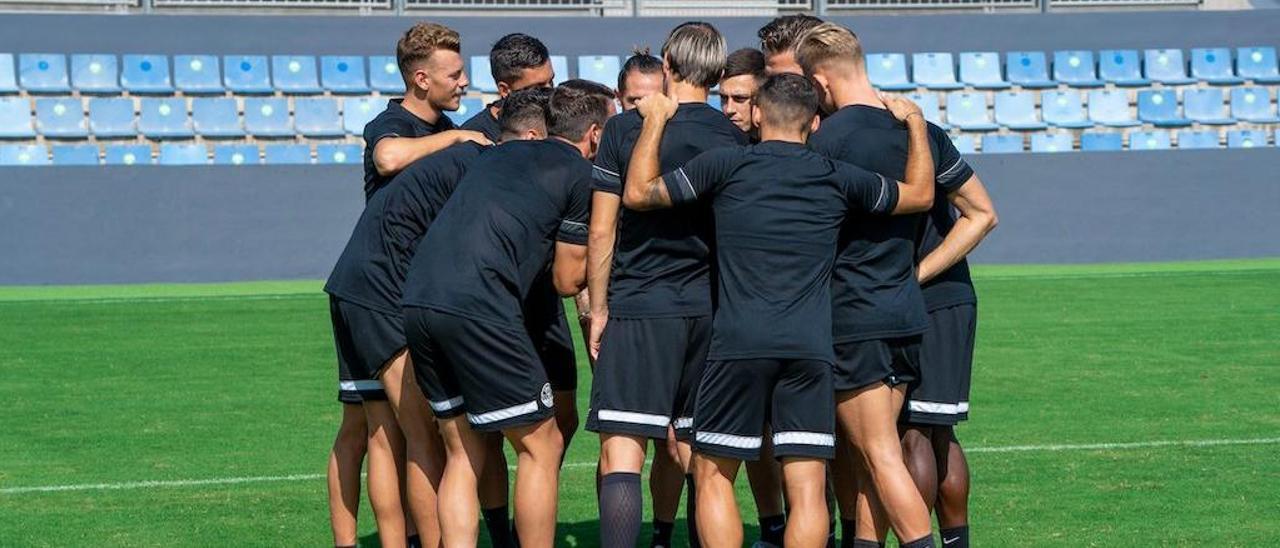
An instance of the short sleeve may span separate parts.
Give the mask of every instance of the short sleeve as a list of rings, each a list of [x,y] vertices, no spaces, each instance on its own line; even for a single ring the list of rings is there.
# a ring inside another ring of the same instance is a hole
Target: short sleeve
[[[381,139],[389,137],[397,137],[413,135],[415,133],[412,122],[396,116],[379,116],[365,126],[364,137],[367,147],[374,148]]]
[[[663,182],[674,205],[691,203],[712,194],[727,180],[735,166],[735,160],[738,156],[736,148],[728,147],[715,149],[701,153],[683,166],[662,176]]]
[[[888,178],[847,163],[836,162],[838,176],[845,185],[846,198],[851,208],[858,211],[875,214],[889,214],[896,208],[898,200],[898,183]]]
[[[935,142],[937,156],[935,172],[935,179],[938,186],[944,194],[949,194],[955,191],[971,178],[974,172],[951,140],[942,129],[930,124],[930,137]]]
[[[620,119],[616,117],[607,122],[595,160],[592,171],[591,189],[602,191],[621,196],[623,189],[620,143],[621,126],[615,121]]]
[[[588,239],[588,227],[590,195],[593,176],[584,172],[569,186],[564,210],[557,233],[556,240],[562,242],[578,245],[587,245]]]

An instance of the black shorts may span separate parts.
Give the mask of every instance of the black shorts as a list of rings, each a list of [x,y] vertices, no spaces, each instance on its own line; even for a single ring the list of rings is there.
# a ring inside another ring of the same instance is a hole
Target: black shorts
[[[405,328],[417,380],[437,418],[453,418],[465,413],[472,428],[478,431],[498,431],[537,423],[553,415],[552,388],[526,330],[424,308],[408,307],[405,311]]]
[[[577,389],[577,366],[573,340],[567,319],[564,314],[558,314],[555,318],[527,319],[526,326],[536,351],[549,379],[553,391],[572,391]]]
[[[649,318],[639,319],[611,318],[605,326],[600,351],[594,370],[587,427],[591,432],[632,435],[665,440],[668,426],[675,425],[683,436],[689,436],[692,422],[693,398],[705,364],[711,336],[711,318],[706,316],[681,318]]]
[[[402,319],[398,316],[367,308],[330,295],[330,310],[338,362],[339,393],[337,398],[344,403],[387,400],[384,388],[379,376],[383,368],[406,347]]]
[[[752,359],[708,362],[699,388],[694,421],[694,447],[697,452],[720,457],[753,461],[759,458],[765,420],[770,423],[775,458],[798,457],[829,459],[834,457],[835,408],[831,364],[816,360]]]
[[[968,418],[969,396],[977,318],[975,304],[961,304],[932,311],[929,315],[930,328],[923,336],[920,352],[921,362],[920,378],[909,386],[907,401],[903,411],[903,421],[913,424],[950,426]]]
[[[892,386],[910,382],[919,377],[921,335],[886,339],[874,339],[839,343],[835,344],[836,363],[834,369],[834,388],[836,392],[845,392],[859,389],[876,383],[883,382]]]

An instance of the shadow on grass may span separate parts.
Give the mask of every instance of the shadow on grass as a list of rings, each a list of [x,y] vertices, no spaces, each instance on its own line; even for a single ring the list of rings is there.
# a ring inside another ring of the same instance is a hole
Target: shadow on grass
[[[561,522],[557,524],[556,547],[579,548],[596,548],[600,547],[599,536],[599,520],[575,522]],[[672,540],[672,547],[687,547],[687,527],[684,519],[679,519],[676,524]],[[759,527],[753,523],[746,523],[744,527],[744,539],[748,546],[759,537]],[[380,547],[378,535],[374,532],[359,538],[359,546],[363,548]],[[642,528],[638,546],[646,547],[650,546],[652,527],[647,523]],[[491,548],[488,535],[482,523],[480,531],[479,547]]]

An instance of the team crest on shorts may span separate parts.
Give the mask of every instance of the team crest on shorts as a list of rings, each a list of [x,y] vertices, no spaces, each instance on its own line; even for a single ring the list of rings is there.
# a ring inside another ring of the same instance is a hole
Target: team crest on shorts
[[[545,383],[542,388],[540,398],[541,402],[544,406],[549,408],[552,407],[554,402],[552,389],[550,383]]]

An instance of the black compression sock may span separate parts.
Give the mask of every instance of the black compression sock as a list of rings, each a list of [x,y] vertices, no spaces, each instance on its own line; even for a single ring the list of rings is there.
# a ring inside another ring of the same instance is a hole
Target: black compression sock
[[[600,530],[601,548],[635,548],[642,518],[641,478],[639,473],[618,472],[605,475],[601,481],[599,500]]]
[[[422,548],[421,543],[420,535],[414,534],[407,537],[406,542],[407,548]]]
[[[943,529],[940,530],[940,534],[944,548],[969,548],[969,529],[966,524],[965,526]]]
[[[674,528],[674,523],[662,521],[655,519],[652,524],[653,528],[650,548],[668,548],[672,546],[671,539]]]
[[[850,546],[853,548],[885,548],[885,543],[861,539],[852,539]]]
[[[701,548],[700,540],[697,529],[696,520],[696,490],[694,478],[692,474],[685,474],[687,490],[686,517],[688,536],[688,543],[691,548]]]
[[[855,540],[856,524],[855,520],[841,518],[841,548],[853,548]]]
[[[490,537],[493,548],[512,548],[516,546],[514,537],[508,515],[508,507],[504,505],[499,507],[488,509],[482,509],[482,513],[488,533]]]
[[[778,515],[774,516],[763,516],[759,517],[760,534],[760,540],[775,546],[781,547],[783,544],[786,522],[785,515]]]
[[[829,526],[826,546],[829,548],[837,548],[836,525],[836,519],[833,514],[829,522]]]
[[[901,544],[901,548],[934,548],[935,546],[933,540],[932,534],[930,534],[915,540]]]

